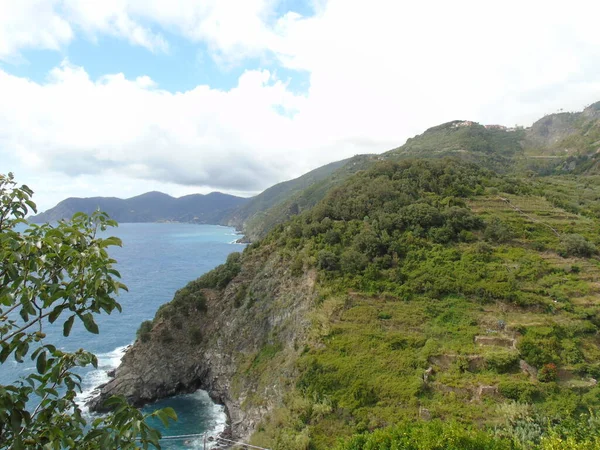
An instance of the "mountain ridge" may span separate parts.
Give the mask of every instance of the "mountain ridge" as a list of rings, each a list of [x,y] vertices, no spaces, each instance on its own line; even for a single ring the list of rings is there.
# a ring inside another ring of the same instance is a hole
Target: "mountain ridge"
[[[55,221],[70,217],[77,212],[84,212],[88,214],[98,209],[108,213],[111,217],[119,222],[147,222],[170,221],[196,223],[219,224],[227,213],[234,208],[248,201],[248,199],[218,192],[214,192],[207,194],[191,194],[177,198],[158,191],[152,191],[124,199],[113,197],[92,197],[86,198],[70,197],[60,202],[54,207],[46,211],[31,217],[32,221],[38,223]]]

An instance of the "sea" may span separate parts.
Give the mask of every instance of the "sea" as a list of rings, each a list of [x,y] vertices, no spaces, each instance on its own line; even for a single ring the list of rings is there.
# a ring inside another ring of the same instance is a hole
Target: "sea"
[[[67,351],[83,348],[97,355],[99,364],[97,370],[91,368],[83,372],[82,393],[78,395],[78,401],[88,415],[83,405],[97,387],[109,380],[107,372],[117,367],[127,347],[134,342],[137,328],[145,320],[152,319],[160,306],[172,299],[175,291],[225,261],[230,253],[243,250],[244,246],[235,242],[239,237],[233,228],[220,226],[173,223],[125,223],[116,228],[111,228],[104,234],[119,237],[123,243],[123,247],[109,247],[109,255],[118,262],[115,267],[121,273],[122,281],[130,290],[119,293],[118,300],[123,309],[122,313],[104,314],[96,317],[100,332],[97,336],[87,332],[84,327],[76,322],[69,337],[62,337],[62,326],[45,328],[47,342]],[[166,436],[174,436],[200,434],[217,435],[226,428],[226,415],[223,406],[214,403],[203,390],[162,400],[142,408],[146,412],[169,406],[175,409],[179,420],[165,429],[158,421],[152,423]],[[22,364],[10,359],[0,367],[0,384],[11,383],[35,369],[34,363],[26,359]],[[161,442],[162,448],[170,450],[196,448],[203,448],[201,439],[184,439]]]

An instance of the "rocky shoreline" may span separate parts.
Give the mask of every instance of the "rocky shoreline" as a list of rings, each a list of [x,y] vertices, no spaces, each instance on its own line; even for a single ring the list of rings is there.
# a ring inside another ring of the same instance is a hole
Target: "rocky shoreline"
[[[91,411],[102,412],[104,401],[113,395],[122,395],[133,405],[139,407],[156,400],[202,389],[217,403],[224,405],[228,420],[229,433],[232,438],[247,440],[253,433],[264,416],[282,402],[283,391],[281,387],[294,378],[296,369],[293,363],[302,347],[309,325],[306,312],[311,307],[315,294],[315,273],[310,272],[294,278],[279,256],[265,253],[262,258],[244,262],[241,272],[223,289],[199,289],[206,300],[206,311],[191,309],[181,316],[167,317],[158,314],[146,339],[138,339],[126,352],[113,377],[88,404]],[[280,372],[263,374],[256,365],[264,348],[276,348]],[[240,305],[240,291],[249,293]],[[184,289],[194,289],[192,283]]]

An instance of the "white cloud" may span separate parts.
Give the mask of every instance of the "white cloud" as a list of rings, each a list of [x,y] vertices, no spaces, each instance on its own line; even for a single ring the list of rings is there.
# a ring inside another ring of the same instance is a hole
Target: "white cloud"
[[[44,4],[48,18],[23,39],[16,29],[33,30],[35,23],[30,10],[17,16],[24,18],[11,30],[0,20],[0,58],[32,45],[55,49],[71,41],[73,29],[91,36],[110,34],[157,51],[169,50],[163,36],[171,32],[208,45],[209,55],[227,64],[258,56],[274,57],[285,67],[308,72],[311,86],[304,95],[296,95],[269,71],[246,71],[235,88],[225,92],[204,85],[183,93],[165,92],[147,75],[131,81],[116,73],[92,81],[84,69],[65,63],[53,71],[47,83],[38,84],[0,72],[0,157],[10,149],[28,173],[51,171],[80,174],[98,182],[104,174],[112,180],[142,178],[144,188],[151,183],[180,183],[184,190],[206,186],[226,190],[257,190],[325,163],[358,153],[383,151],[403,143],[406,138],[438,123],[462,117],[486,123],[525,124],[560,108],[573,110],[600,99],[600,38],[596,24],[600,6],[596,2],[575,0],[567,5],[553,1],[507,1],[495,4],[472,1],[407,2],[334,0],[315,2],[316,15],[306,18],[292,12],[274,18],[275,0],[216,1],[107,0],[103,2],[64,1]],[[173,191],[173,184],[162,184]]]
[[[16,62],[20,62],[20,49],[39,48],[57,50],[73,39],[73,31],[69,23],[56,12],[55,8],[59,0],[36,0],[26,1],[0,0],[0,61],[5,60]]]
[[[238,86],[228,91],[215,90],[207,86],[199,86],[188,92],[174,94],[157,88],[147,76],[128,81],[122,74],[108,75],[92,81],[83,68],[73,66],[65,61],[60,67],[52,70],[48,82],[41,84],[0,72],[0,155],[11,153],[28,172],[60,172],[74,177],[81,174],[98,175],[109,173],[113,175],[189,185],[210,187],[223,190],[254,191],[267,187],[270,181],[289,171],[292,155],[288,158],[278,153],[295,147],[285,144],[291,137],[291,119],[277,113],[278,108],[297,110],[306,99],[290,94],[283,83],[274,79],[268,71],[247,71],[240,77]]]

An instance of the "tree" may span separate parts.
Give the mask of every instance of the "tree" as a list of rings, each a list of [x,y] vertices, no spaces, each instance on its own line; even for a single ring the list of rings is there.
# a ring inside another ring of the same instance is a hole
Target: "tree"
[[[13,357],[18,363],[28,357],[36,361],[36,371],[10,385],[0,385],[0,448],[89,449],[159,447],[160,432],[146,424],[147,417],[156,416],[167,426],[170,419],[177,420],[174,412],[170,407],[145,416],[122,398],[111,398],[106,404],[113,409],[110,414],[87,421],[75,400],[82,378],[73,370],[77,367],[97,366],[97,357],[82,349],[72,353],[62,351],[46,340],[45,328],[62,324],[63,334],[67,338],[75,321],[81,321],[88,332],[98,334],[99,330],[94,318],[98,314],[122,310],[115,298],[119,291],[126,288],[107,251],[109,247],[122,244],[117,237],[102,238],[96,233],[117,225],[105,213],[97,212],[89,216],[79,212],[69,221],[40,225],[29,224],[25,218],[30,211],[36,211],[36,206],[31,199],[33,192],[26,186],[17,187],[13,174],[0,176],[0,366]]]

